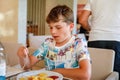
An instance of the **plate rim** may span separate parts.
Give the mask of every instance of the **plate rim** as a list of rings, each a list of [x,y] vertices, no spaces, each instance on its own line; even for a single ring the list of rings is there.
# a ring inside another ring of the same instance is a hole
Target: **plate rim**
[[[31,76],[30,74],[33,73],[32,76],[34,73],[34,75],[36,75],[43,72],[49,74],[47,75],[52,74],[59,76],[60,77],[56,80],[62,80],[63,79],[63,75],[57,72],[45,70],[32,70],[30,71],[24,72],[17,75],[16,78],[18,80],[19,80],[19,79],[23,74],[23,77],[27,75],[24,74],[28,74],[28,76]]]

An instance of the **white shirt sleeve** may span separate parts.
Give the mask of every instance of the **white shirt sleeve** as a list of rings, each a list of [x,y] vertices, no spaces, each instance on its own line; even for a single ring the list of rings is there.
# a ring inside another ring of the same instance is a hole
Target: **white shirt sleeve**
[[[83,10],[87,10],[91,11],[90,1],[88,0],[88,1],[83,9]]]

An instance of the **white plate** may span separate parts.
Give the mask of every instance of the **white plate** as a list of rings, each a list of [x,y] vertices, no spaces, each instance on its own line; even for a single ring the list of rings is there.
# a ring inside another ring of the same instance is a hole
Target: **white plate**
[[[24,77],[35,75],[39,74],[40,73],[45,73],[49,76],[57,76],[59,77],[55,80],[63,80],[63,76],[60,74],[56,72],[43,70],[35,70],[33,71],[25,72],[18,75],[17,76],[17,80],[19,80],[19,78]]]

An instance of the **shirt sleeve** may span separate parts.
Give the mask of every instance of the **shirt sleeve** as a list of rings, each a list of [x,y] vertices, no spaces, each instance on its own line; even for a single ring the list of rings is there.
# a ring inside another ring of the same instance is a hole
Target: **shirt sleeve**
[[[53,39],[51,38],[46,38],[45,40],[41,45],[32,55],[36,57],[37,57],[38,60],[44,59],[44,58],[48,52],[49,46],[53,43]]]
[[[90,0],[88,0],[88,1],[83,9],[84,10],[86,10],[91,11]]]
[[[36,57],[37,57],[38,60],[42,60],[44,57],[43,53],[44,55],[44,46],[43,45],[44,43],[40,46],[41,47],[34,51],[34,53],[32,55]]]
[[[81,39],[78,41],[77,42],[76,52],[77,50],[76,54],[77,52],[77,60],[80,61],[84,59],[90,59],[89,53],[87,47],[87,41],[85,40]]]

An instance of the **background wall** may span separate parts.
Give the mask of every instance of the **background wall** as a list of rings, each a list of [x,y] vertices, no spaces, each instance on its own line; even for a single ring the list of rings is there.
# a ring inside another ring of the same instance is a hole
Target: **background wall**
[[[18,0],[0,0],[0,34],[1,40],[5,41],[9,41],[13,42],[13,41],[17,42],[17,39],[18,35],[17,37],[18,33]]]
[[[16,42],[25,44],[26,40],[26,12],[27,6],[26,8],[27,3],[26,5],[26,0],[0,0],[0,40],[3,42]]]
[[[78,0],[78,4],[86,4],[87,0]]]

